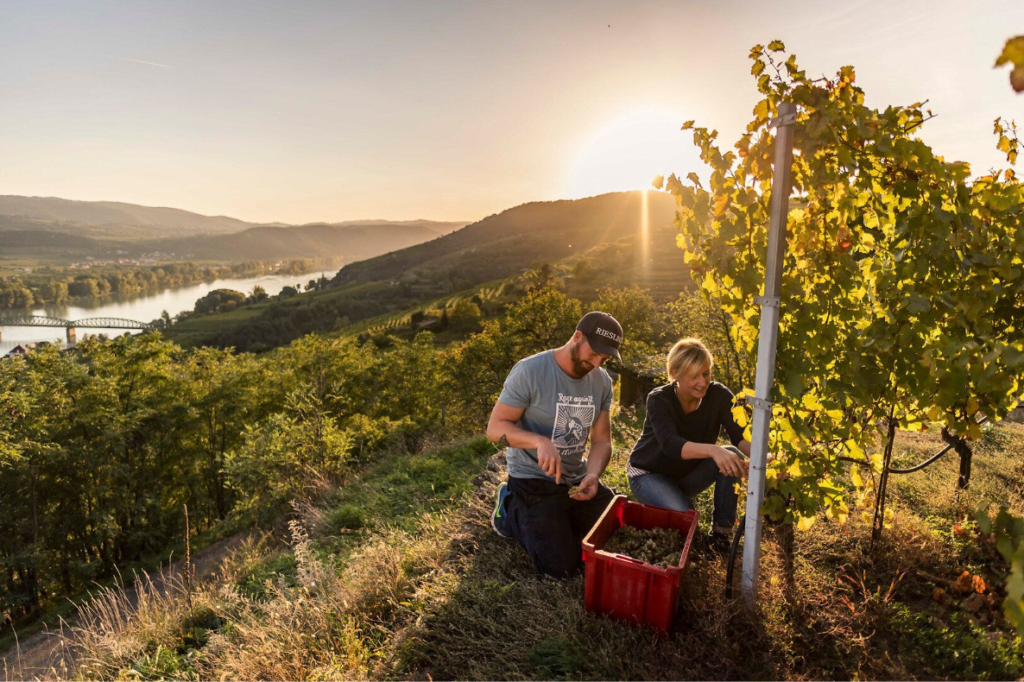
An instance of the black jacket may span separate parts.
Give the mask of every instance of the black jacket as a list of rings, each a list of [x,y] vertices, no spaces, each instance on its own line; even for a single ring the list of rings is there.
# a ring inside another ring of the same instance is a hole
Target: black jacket
[[[676,382],[652,390],[647,399],[647,410],[642,433],[630,455],[629,465],[635,468],[677,477],[688,474],[701,460],[697,459],[682,460],[681,453],[683,445],[689,441],[708,444],[716,443],[723,426],[734,446],[743,440],[743,429],[737,425],[732,415],[734,396],[728,388],[717,382],[711,382],[704,397],[696,410],[685,415],[675,392]]]

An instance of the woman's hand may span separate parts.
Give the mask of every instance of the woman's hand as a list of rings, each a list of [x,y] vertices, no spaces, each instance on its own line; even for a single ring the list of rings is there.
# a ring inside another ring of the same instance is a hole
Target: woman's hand
[[[741,478],[746,476],[749,464],[733,451],[717,445],[710,445],[710,455],[718,467],[720,472],[725,475],[736,478]]]

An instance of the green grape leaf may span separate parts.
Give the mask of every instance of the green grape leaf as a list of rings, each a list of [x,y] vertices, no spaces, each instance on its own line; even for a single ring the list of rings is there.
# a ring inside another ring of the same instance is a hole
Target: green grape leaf
[[[799,398],[803,391],[803,383],[801,375],[795,372],[793,372],[788,375],[785,385],[785,391],[787,396],[794,399]]]

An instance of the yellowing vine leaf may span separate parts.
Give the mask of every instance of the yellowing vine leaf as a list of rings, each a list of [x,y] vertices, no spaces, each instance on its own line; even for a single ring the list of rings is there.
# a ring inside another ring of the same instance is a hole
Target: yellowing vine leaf
[[[1024,36],[1018,36],[1008,40],[1004,47],[1002,52],[996,61],[995,67],[999,67],[1007,63],[1011,63],[1014,67],[1010,73],[1010,78],[1011,86],[1017,93],[1024,92]]]
[[[859,470],[859,466],[852,466],[850,472],[851,480],[855,487],[859,489],[864,486],[864,481],[861,475]]]
[[[804,516],[800,517],[796,525],[798,530],[805,531],[809,530],[814,524],[816,520],[815,516]]]

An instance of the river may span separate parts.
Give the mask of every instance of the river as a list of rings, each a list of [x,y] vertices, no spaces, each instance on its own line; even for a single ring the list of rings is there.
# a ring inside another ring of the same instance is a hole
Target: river
[[[148,323],[160,317],[165,309],[172,317],[180,312],[193,309],[196,301],[215,289],[230,289],[249,294],[256,285],[262,286],[270,296],[276,295],[286,286],[304,285],[308,282],[324,276],[330,279],[336,274],[336,270],[295,275],[266,275],[241,279],[220,279],[152,293],[114,294],[90,300],[80,300],[64,305],[47,305],[26,309],[0,310],[0,316],[25,314],[42,315],[68,320],[101,317],[119,318]],[[4,326],[0,332],[0,358],[17,345],[45,341],[65,343],[65,330],[61,328]],[[77,338],[81,340],[84,334],[106,333],[113,336],[123,334],[127,331],[77,327]]]

